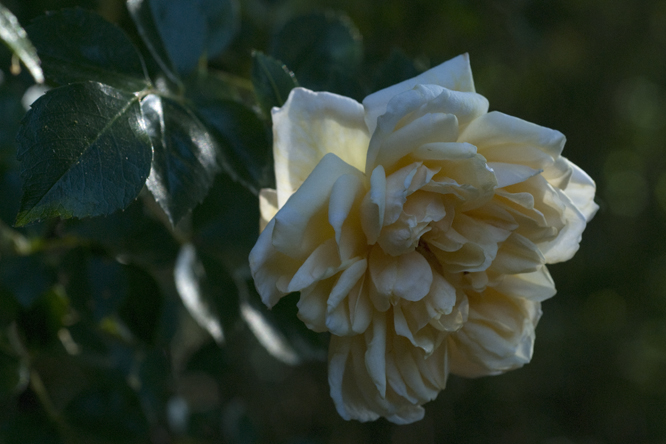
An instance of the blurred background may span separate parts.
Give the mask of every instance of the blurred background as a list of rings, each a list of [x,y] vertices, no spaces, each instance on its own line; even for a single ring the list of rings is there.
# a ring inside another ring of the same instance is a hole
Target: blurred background
[[[3,243],[15,235],[34,243],[34,239],[49,240],[49,249],[19,258],[0,256],[0,315],[3,331],[0,358],[0,441],[30,443],[98,442],[335,444],[340,443],[536,443],[551,444],[666,443],[666,105],[666,1],[540,0],[483,1],[479,0],[240,0],[241,27],[230,48],[210,63],[216,69],[248,79],[253,48],[269,53],[284,23],[304,14],[330,10],[347,14],[363,43],[362,61],[355,76],[360,80],[346,92],[359,99],[396,77],[411,75],[468,51],[478,92],[489,98],[490,108],[559,130],[568,136],[564,154],[597,180],[599,211],[584,233],[582,246],[573,260],[549,267],[559,293],[544,304],[532,363],[502,376],[472,380],[450,377],[448,388],[427,406],[424,421],[400,427],[381,419],[369,425],[341,420],[328,394],[325,338],[296,330],[292,296],[269,313],[258,304],[239,305],[236,293],[250,292],[229,269],[243,261],[257,236],[255,197],[223,177],[191,223],[202,227],[195,236],[224,328],[224,339],[216,341],[191,317],[167,282],[178,246],[163,225],[152,219],[138,227],[131,218],[146,211],[143,200],[116,216],[67,224],[47,222],[18,230],[10,229],[18,207],[21,183],[15,158],[14,137],[25,109],[21,101],[32,80],[24,73],[17,77],[9,73],[10,54],[2,51],[3,82],[0,86],[0,160],[3,174],[0,195]],[[47,10],[76,6],[93,9],[137,38],[122,0],[3,0],[24,26]],[[261,336],[262,322],[268,322],[291,348],[275,351]],[[229,249],[230,239],[240,240],[221,262],[211,250]],[[239,235],[228,221],[253,220]],[[152,265],[162,259],[169,264],[149,269],[141,265],[147,254]],[[73,239],[88,239],[84,247],[67,245]]]

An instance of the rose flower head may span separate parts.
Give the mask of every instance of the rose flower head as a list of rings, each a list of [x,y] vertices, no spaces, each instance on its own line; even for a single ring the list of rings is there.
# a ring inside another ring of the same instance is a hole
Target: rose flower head
[[[382,416],[395,423],[411,423],[424,417],[423,403],[434,399],[446,384],[449,373],[469,377],[499,374],[522,366],[531,359],[541,302],[557,292],[545,264],[569,260],[578,249],[584,227],[596,212],[594,180],[561,155],[566,140],[562,133],[497,112],[488,112],[488,100],[475,92],[468,56],[463,54],[411,79],[367,96],[362,104],[340,95],[295,88],[282,108],[272,109],[276,189],[261,190],[262,232],[250,255],[250,265],[257,289],[268,308],[290,292],[300,292],[297,315],[312,331],[332,333],[329,348],[329,390],[340,416],[367,422]]]

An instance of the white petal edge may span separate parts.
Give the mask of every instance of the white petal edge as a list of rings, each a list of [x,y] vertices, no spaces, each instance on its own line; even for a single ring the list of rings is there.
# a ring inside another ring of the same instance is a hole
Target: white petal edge
[[[389,101],[395,96],[401,93],[409,90],[420,84],[429,84],[441,86],[451,90],[467,92],[475,92],[474,83],[469,59],[469,55],[465,53],[447,61],[415,77],[376,92],[366,97],[363,101],[363,105],[365,109],[365,118],[370,134],[374,133],[377,122],[377,118],[385,113]]]
[[[369,141],[369,134],[364,121],[364,110],[361,104],[350,98],[326,92],[315,92],[299,87],[292,90],[286,103],[280,108],[273,108],[272,112],[274,141],[273,151],[274,155],[278,207],[281,208],[288,199],[306,179],[321,159],[328,153],[333,153],[360,171],[364,171],[366,154]]]

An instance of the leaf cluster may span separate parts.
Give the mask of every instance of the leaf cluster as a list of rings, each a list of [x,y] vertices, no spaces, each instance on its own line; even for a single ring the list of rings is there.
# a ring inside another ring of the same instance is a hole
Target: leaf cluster
[[[256,442],[259,433],[242,409],[231,423],[219,414],[230,406],[220,397],[235,397],[234,380],[253,378],[246,350],[262,350],[264,358],[287,365],[326,360],[327,336],[312,333],[297,319],[294,293],[269,312],[262,305],[249,276],[247,257],[258,235],[258,191],[274,185],[270,109],[282,106],[296,85],[361,98],[381,82],[402,80],[415,70],[413,63],[399,52],[393,55],[375,77],[363,80],[363,48],[360,33],[344,14],[320,13],[295,17],[280,28],[264,51],[239,51],[243,30],[240,6],[235,0],[127,0],[123,28],[84,7],[63,9],[34,18],[23,30],[10,12],[0,8],[0,27],[13,33],[0,35],[38,82],[42,72],[47,83],[21,120],[23,93],[36,91],[29,76],[13,77],[0,86],[0,108],[6,118],[0,125],[0,442],[56,443],[215,442],[233,435],[233,442]],[[242,52],[246,68],[226,64],[225,56]],[[207,391],[212,398],[203,405],[194,394]],[[192,389],[191,382],[203,373],[208,378]]]

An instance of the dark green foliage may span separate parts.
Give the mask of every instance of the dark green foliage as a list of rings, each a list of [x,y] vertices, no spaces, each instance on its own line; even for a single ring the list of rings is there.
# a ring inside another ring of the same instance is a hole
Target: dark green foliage
[[[35,103],[24,119],[17,139],[20,146],[17,157],[21,163],[24,192],[16,222],[18,226],[49,217],[81,217],[105,215],[124,208],[137,197],[150,171],[151,157],[150,143],[144,129],[138,97],[99,83],[87,82],[66,86],[50,91]]]
[[[359,99],[358,94],[362,92],[356,77],[363,59],[363,48],[361,35],[358,30],[347,16],[331,13],[315,13],[290,20],[278,33],[273,40],[271,55],[285,63],[295,74],[302,86],[315,90],[324,90],[346,95]]]
[[[274,182],[272,168],[272,153],[270,139],[270,134],[263,122],[259,119],[256,113],[239,103],[228,100],[217,100],[201,103],[198,107],[198,111],[214,134],[219,142],[223,158],[228,171],[235,175],[256,193],[259,188],[272,186]]]
[[[219,149],[215,140],[209,134],[206,128],[192,112],[175,101],[154,95],[150,95],[141,102],[141,108],[147,124],[147,131],[153,144],[153,161],[151,174],[146,185],[174,225],[197,204],[203,200],[219,169],[218,158]]]
[[[143,0],[149,1],[151,10],[158,32],[172,63],[180,74],[185,75],[192,71],[197,65],[201,56],[215,57],[228,46],[238,29],[239,21],[239,15],[238,6],[234,0],[194,0],[186,3],[179,0]]]
[[[258,51],[253,52],[252,81],[257,99],[264,113],[269,117],[272,107],[281,107],[286,101],[290,92],[294,87],[298,86],[298,82],[293,74],[286,65],[279,61]]]
[[[64,85],[74,82],[85,81],[95,81],[127,91],[140,91],[148,86],[142,59],[137,50],[122,30],[95,14],[76,8],[48,14],[37,19],[27,28],[30,38],[38,49],[38,53],[43,65],[46,76],[57,83]]]

